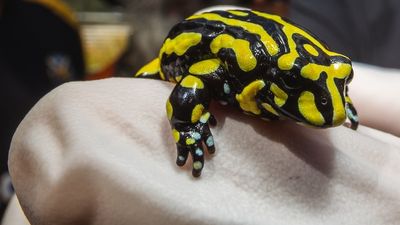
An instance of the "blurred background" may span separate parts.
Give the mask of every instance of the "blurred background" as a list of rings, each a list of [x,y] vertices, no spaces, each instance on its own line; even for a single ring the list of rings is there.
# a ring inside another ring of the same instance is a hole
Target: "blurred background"
[[[0,217],[13,191],[10,178],[7,172],[7,156],[13,134],[19,123],[34,104],[44,95],[62,83],[70,81],[100,79],[114,76],[131,77],[141,66],[155,57],[170,28],[176,23],[200,9],[216,5],[235,5],[272,13],[287,17],[316,34],[334,50],[346,54],[356,61],[387,67],[400,68],[400,12],[400,1],[394,0],[373,1],[369,0],[187,0],[15,0],[0,0],[0,88],[2,103],[0,118]]]

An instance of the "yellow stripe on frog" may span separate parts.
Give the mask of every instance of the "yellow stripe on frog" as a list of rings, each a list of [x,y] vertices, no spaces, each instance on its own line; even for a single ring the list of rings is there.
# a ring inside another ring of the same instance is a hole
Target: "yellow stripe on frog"
[[[214,72],[220,67],[221,63],[222,62],[218,59],[208,59],[196,63],[192,65],[189,69],[189,73],[191,74],[198,75],[206,75],[210,74]]]
[[[191,116],[191,122],[194,123],[198,122],[200,119],[203,113],[204,107],[202,104],[198,104],[193,108]]]
[[[256,67],[257,63],[257,61],[250,48],[250,44],[249,41],[240,39],[236,39],[233,37],[227,34],[222,34],[213,39],[213,40],[210,45],[211,50],[214,54],[218,53],[220,49],[224,48],[228,48],[232,49],[235,53],[237,61],[239,66],[242,71],[248,72],[252,70]]]
[[[277,43],[275,41],[265,30],[261,25],[236,19],[226,18],[219,15],[215,13],[202,13],[204,14],[199,14],[191,16],[192,17],[187,18],[187,20],[199,19],[206,19],[212,21],[218,21],[231,26],[235,26],[240,27],[252,33],[257,34],[260,36],[261,41],[267,49],[268,53],[272,56],[276,55],[279,51],[279,47]]]
[[[273,114],[277,116],[279,116],[279,115],[276,111],[270,104],[266,103],[263,103],[261,104],[264,109]]]
[[[171,104],[169,99],[168,98],[166,105],[167,116],[169,120],[171,120],[173,113],[173,109],[172,104]]]
[[[167,38],[164,43],[160,50],[159,55],[159,59],[161,59],[164,53],[168,55],[174,53],[179,56],[181,56],[186,53],[189,48],[193,46],[195,46],[201,42],[202,35],[200,33],[192,32],[186,32],[188,33],[184,33],[180,34],[173,39]],[[162,70],[160,70],[160,76],[162,80],[165,80],[165,76]]]
[[[179,56],[181,56],[186,53],[189,48],[193,46],[196,46],[201,40],[202,36],[200,33],[190,32],[186,32],[188,33],[183,33],[177,36],[173,39],[167,38],[161,48],[159,57],[160,59],[163,53],[169,55],[173,53],[174,53]]]
[[[144,66],[136,73],[135,77],[138,77],[140,75],[146,76],[147,75],[151,75],[159,73],[160,63],[160,62],[159,58],[156,58]]]
[[[308,122],[314,125],[320,126],[324,124],[325,123],[325,119],[321,113],[318,109],[315,103],[315,98],[313,93],[308,91],[303,91],[300,95],[298,102],[299,111]]]
[[[235,10],[228,10],[228,12],[232,14],[237,16],[241,16],[244,17],[249,15],[249,13],[241,11]]]
[[[255,99],[255,97],[257,94],[265,85],[264,81],[260,80],[257,80],[252,82],[245,87],[241,93],[236,95],[236,99],[243,110],[248,112],[252,112],[252,113],[257,115],[261,114],[261,112],[257,105],[257,103]]]
[[[281,107],[285,104],[288,97],[288,94],[285,92],[278,86],[274,83],[273,82],[270,88],[271,91],[274,95],[274,100],[275,104]]]
[[[291,24],[283,20],[280,16],[254,11],[252,12],[257,15],[267,19],[273,20],[275,22],[279,23],[284,26],[282,29],[286,36],[288,41],[289,52],[279,57],[278,62],[278,67],[282,70],[290,70],[293,66],[295,61],[299,56],[299,55],[296,49],[296,44],[293,38],[293,34],[299,34],[306,38],[314,44],[329,56],[341,56],[347,58],[347,57],[338,53],[330,51],[326,47],[321,44],[321,42],[316,39],[308,33],[302,29]],[[309,54],[315,53],[311,49],[312,53]]]
[[[181,86],[187,88],[203,89],[204,87],[204,83],[198,78],[194,76],[190,75],[189,75],[185,77],[180,83]]]

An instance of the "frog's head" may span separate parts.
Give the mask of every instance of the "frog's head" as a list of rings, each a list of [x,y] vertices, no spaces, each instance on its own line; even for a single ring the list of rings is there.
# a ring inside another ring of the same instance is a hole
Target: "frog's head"
[[[345,57],[338,56],[330,58],[330,63],[318,64],[309,62],[296,64],[291,70],[281,72],[275,76],[274,82],[271,84],[269,92],[269,101],[267,101],[275,110],[279,114],[292,119],[302,124],[309,125],[316,127],[329,127],[341,125],[346,120],[345,97],[345,90],[352,77],[353,72],[350,60]]]
[[[345,93],[347,86],[351,79],[353,73],[351,62],[349,58],[341,54],[332,51],[321,41],[315,36],[305,29],[285,22],[285,26],[282,31],[285,35],[287,42],[283,42],[284,50],[282,54],[276,57],[276,64],[275,68],[265,74],[272,78],[272,83],[269,87],[267,99],[267,106],[273,108],[275,112],[283,116],[288,117],[302,124],[309,125],[316,127],[328,127],[337,126],[343,123],[346,118],[346,104]]]

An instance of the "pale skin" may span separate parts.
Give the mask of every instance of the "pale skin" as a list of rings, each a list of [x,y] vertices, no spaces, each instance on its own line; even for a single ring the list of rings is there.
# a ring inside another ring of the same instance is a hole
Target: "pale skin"
[[[399,91],[390,83],[399,80],[393,74],[382,79],[386,72],[381,68],[372,71],[355,66],[355,77],[350,87],[350,92],[361,118],[361,127],[356,131],[342,127],[327,129],[314,129],[300,126],[290,121],[264,122],[257,118],[245,115],[238,110],[214,104],[211,109],[219,123],[216,127],[211,128],[216,140],[216,156],[206,158],[203,174],[199,181],[186,172],[192,169],[189,161],[182,169],[175,165],[175,147],[165,111],[165,102],[173,88],[174,84],[155,80],[137,79],[113,79],[88,82],[80,82],[64,85],[43,98],[26,117],[15,134],[10,154],[9,168],[20,201],[33,225],[45,221],[64,221],[66,225],[93,220],[101,225],[103,220],[94,220],[100,215],[111,221],[118,221],[113,211],[92,199],[114,199],[109,205],[116,208],[129,204],[129,210],[120,208],[118,216],[140,215],[144,206],[131,203],[147,193],[148,188],[140,189],[144,183],[155,182],[162,184],[153,201],[146,200],[146,217],[140,217],[142,224],[157,224],[155,220],[175,224],[170,214],[150,214],[159,210],[150,210],[167,198],[174,214],[186,211],[176,210],[176,207],[196,207],[207,206],[205,210],[209,212],[208,202],[232,193],[238,187],[253,190],[265,187],[269,190],[275,190],[273,195],[265,197],[263,192],[256,192],[256,198],[262,198],[263,202],[274,201],[271,196],[279,195],[282,199],[306,198],[320,202],[327,198],[340,199],[347,194],[348,188],[344,192],[324,193],[335,184],[346,185],[357,194],[365,190],[357,189],[372,184],[364,196],[375,196],[374,199],[382,199],[375,175],[380,175],[379,184],[398,190],[396,181],[398,158],[394,158],[398,148],[388,147],[387,143],[398,145],[396,138],[362,126],[366,124],[379,127],[384,130],[399,134],[397,111],[400,107],[396,97]],[[367,87],[378,85],[387,91],[391,109],[379,110],[382,99],[369,97],[372,89]],[[294,182],[297,186],[287,195],[287,185],[278,186],[297,173],[304,175]],[[235,186],[222,195],[214,190],[221,180]],[[309,191],[310,184],[321,188],[319,192],[304,196],[299,187]],[[288,163],[287,170],[281,170],[281,163]],[[197,205],[198,197],[207,203]],[[211,197],[197,196],[198,191]],[[384,125],[388,119],[395,125]],[[354,172],[354,164],[362,167]],[[371,85],[370,79],[380,80]],[[375,117],[371,112],[382,113]],[[178,218],[186,219],[185,213]],[[352,186],[352,182],[362,182]],[[351,198],[346,204],[352,204]],[[389,165],[385,160],[392,160]],[[155,198],[161,194],[165,197]]]
[[[400,94],[400,73],[398,70],[394,70],[371,66],[356,64],[354,67],[354,77],[349,87],[351,97],[359,114],[360,122],[363,125],[371,127],[400,137],[400,102],[399,98]]]

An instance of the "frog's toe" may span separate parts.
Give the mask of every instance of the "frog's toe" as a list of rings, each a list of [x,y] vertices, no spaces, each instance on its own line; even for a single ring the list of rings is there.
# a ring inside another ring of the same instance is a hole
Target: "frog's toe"
[[[209,128],[208,128],[206,129],[205,129],[203,137],[203,141],[207,148],[207,150],[210,154],[214,154],[215,152],[215,148],[214,139],[212,134]]]
[[[350,128],[354,130],[357,130],[359,123],[359,122],[355,120],[351,120],[351,123]]]
[[[212,115],[210,115],[210,117],[208,121],[210,125],[214,127],[215,126],[217,125],[217,121],[215,117]]]
[[[186,163],[188,157],[189,149],[185,147],[178,145],[177,146],[177,155],[176,164],[181,167]]]
[[[177,149],[177,153],[176,164],[179,166],[183,166],[187,161],[189,152],[193,160],[192,168],[193,167],[192,173],[195,178],[201,175],[201,172],[204,166],[204,151],[207,150],[211,154],[215,152],[214,141],[212,134],[209,127],[207,123],[201,122],[193,124],[188,124],[176,126],[173,130],[173,136],[176,142]]]
[[[347,116],[350,121],[350,128],[354,130],[356,130],[357,129],[359,124],[359,120],[356,109],[355,108],[351,102],[348,102],[346,105],[346,112]]]
[[[200,177],[202,169],[203,164],[202,166],[201,162],[196,162],[196,164],[193,164],[192,176],[195,177]],[[196,169],[195,167],[201,167],[200,169]]]
[[[192,167],[193,167],[192,171],[192,175],[195,177],[199,177],[203,168],[204,164],[204,151],[201,146],[201,142],[200,145],[195,144],[195,145],[192,146],[191,151],[190,151],[192,156],[193,162]]]

